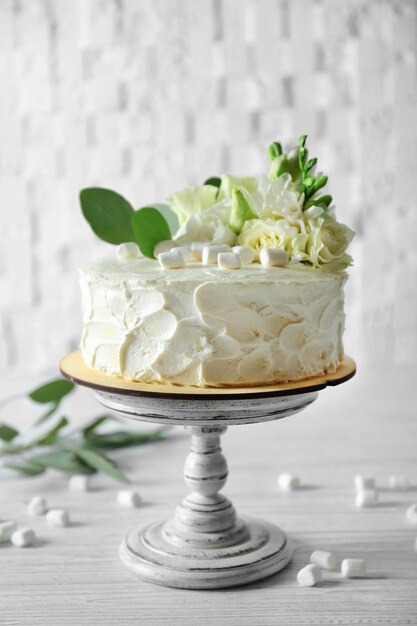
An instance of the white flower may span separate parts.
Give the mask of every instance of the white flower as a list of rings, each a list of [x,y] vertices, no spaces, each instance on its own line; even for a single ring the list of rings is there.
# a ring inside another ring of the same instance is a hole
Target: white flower
[[[351,257],[345,252],[353,238],[355,233],[345,225],[344,225],[328,215],[309,220],[306,225],[309,239],[306,251],[308,260],[317,267],[324,264],[333,264],[341,267],[349,265],[351,261]]]
[[[292,252],[291,243],[294,238],[300,234],[300,226],[291,224],[284,218],[276,220],[268,218],[263,220],[259,219],[247,220],[244,225],[237,241],[238,245],[246,246],[254,250],[258,257],[260,252],[263,248],[278,248],[285,249],[290,258]]]
[[[216,198],[218,191],[217,187],[210,185],[201,185],[203,186],[190,187],[171,195],[168,199],[171,209],[177,216],[180,224],[182,224],[193,215],[198,214],[212,206],[216,203]]]
[[[176,234],[174,239],[179,245],[196,241],[206,242],[215,245],[219,245],[223,244],[234,245],[236,239],[236,235],[228,226],[231,204],[230,200],[225,200],[196,215],[193,215],[182,224]]]
[[[257,186],[258,182],[257,178],[253,177],[239,177],[227,175],[223,175],[221,178],[221,184],[219,190],[218,196],[218,200],[231,199],[232,197],[232,192],[234,188],[239,187],[244,189],[250,194],[256,191]]]
[[[302,219],[302,212],[303,196],[293,189],[292,180],[290,174],[283,174],[278,178],[271,182],[267,177],[263,176],[260,178],[257,191],[250,196],[250,201],[255,211],[261,219],[272,218],[276,219],[285,218],[290,224],[295,224]]]

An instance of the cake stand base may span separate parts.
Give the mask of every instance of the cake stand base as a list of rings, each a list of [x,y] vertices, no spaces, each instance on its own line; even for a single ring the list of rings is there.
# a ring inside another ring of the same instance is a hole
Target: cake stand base
[[[175,547],[165,535],[164,523],[155,523],[141,530],[133,530],[122,543],[119,554],[122,562],[133,574],[153,583],[172,587],[194,589],[214,589],[235,586],[249,583],[262,579],[279,571],[288,563],[291,557],[290,545],[284,533],[277,527],[267,522],[254,519],[245,519],[243,523],[248,535],[241,543],[230,547],[200,549],[189,547]]]

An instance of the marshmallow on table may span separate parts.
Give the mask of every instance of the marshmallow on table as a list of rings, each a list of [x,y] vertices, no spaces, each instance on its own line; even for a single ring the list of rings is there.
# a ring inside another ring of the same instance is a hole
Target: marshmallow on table
[[[389,477],[389,487],[390,489],[399,490],[405,491],[409,489],[410,485],[408,478],[402,475],[393,475]]]
[[[117,502],[120,506],[134,508],[140,506],[141,500],[140,495],[136,492],[132,490],[120,490],[117,495]]]
[[[363,577],[366,575],[366,565],[364,560],[360,559],[343,559],[341,566],[341,571],[342,575],[346,578]]]
[[[173,248],[176,247],[176,242],[172,240],[164,240],[157,243],[154,249],[154,257],[157,258],[160,253],[169,251]]]
[[[329,552],[320,550],[316,550],[311,554],[310,561],[314,564],[324,569],[328,570],[332,570],[336,569],[337,565],[337,561],[335,555]]]
[[[11,540],[12,544],[18,547],[26,547],[30,546],[35,543],[36,539],[36,535],[34,531],[30,528],[25,527],[15,531],[12,535]]]
[[[376,478],[366,476],[358,475],[356,475],[354,480],[355,488],[357,491],[364,490],[374,490],[376,486],[375,479]]]
[[[217,258],[218,260],[218,267],[221,269],[227,269],[231,270],[236,269],[241,269],[241,260],[239,254],[232,252],[222,252],[224,253],[219,253]]]
[[[70,525],[70,517],[68,511],[61,509],[52,509],[48,511],[46,517],[47,521],[51,526],[62,527],[66,527]]]
[[[119,261],[125,261],[137,258],[139,258],[141,255],[139,248],[137,244],[133,242],[127,242],[119,245],[116,251],[116,256]]]
[[[181,268],[185,266],[184,258],[181,253],[176,249],[171,249],[170,251],[159,253],[157,258],[158,258],[160,264],[163,269],[170,269]]]
[[[250,264],[254,261],[255,253],[252,249],[246,246],[235,246],[231,249],[236,253],[239,254],[240,259],[242,264]]]
[[[193,256],[193,260],[201,262],[203,249],[208,245],[207,242],[203,242],[197,241],[191,243],[191,249]]]
[[[180,252],[185,262],[191,262],[195,260],[194,257],[193,250],[192,252],[191,246],[177,246],[179,247],[174,247],[170,250],[171,252],[176,250]]]
[[[203,264],[207,265],[212,264],[217,264],[217,260],[218,254],[223,253],[231,253],[232,251],[231,247],[225,244],[223,245],[207,245],[203,248],[202,255],[202,260]]]
[[[300,488],[300,480],[299,478],[288,473],[283,473],[278,476],[277,483],[279,488],[284,491],[291,491]]]
[[[361,490],[357,492],[356,496],[355,501],[356,506],[361,508],[363,507],[367,507],[375,505],[378,501],[378,492],[374,489],[364,489],[366,490]]]
[[[414,524],[417,524],[417,504],[413,504],[407,509],[406,513],[406,517],[408,521]]]
[[[6,520],[4,521],[0,521],[0,543],[2,543],[10,541],[11,536],[14,532],[16,529],[16,523],[12,520]]]
[[[46,500],[40,496],[34,496],[29,502],[27,506],[28,513],[33,516],[40,516],[46,513],[48,508]]]
[[[300,570],[297,575],[297,580],[300,586],[306,587],[310,587],[316,585],[321,579],[321,570],[317,565],[313,564],[309,564]]]
[[[262,264],[267,267],[282,267],[288,264],[288,257],[286,251],[280,248],[263,248],[260,253],[260,260]]]
[[[83,492],[87,492],[91,490],[91,480],[90,476],[86,475],[79,474],[79,475],[75,474],[70,477],[68,485],[71,491]]]

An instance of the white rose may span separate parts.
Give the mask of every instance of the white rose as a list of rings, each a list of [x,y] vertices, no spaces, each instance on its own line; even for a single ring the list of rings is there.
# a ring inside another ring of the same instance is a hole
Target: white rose
[[[263,248],[284,248],[291,257],[291,241],[300,233],[300,229],[299,225],[292,225],[285,219],[280,219],[276,220],[269,218],[264,220],[256,219],[246,221],[239,236],[237,241],[238,245],[246,246],[254,250],[258,257],[260,252]]]
[[[234,245],[236,240],[236,236],[228,225],[231,205],[230,201],[223,201],[196,215],[193,215],[182,224],[173,239],[180,245],[196,241],[206,242],[215,245],[219,245],[223,244]]]
[[[355,233],[345,225],[326,215],[325,217],[321,217],[308,221],[306,225],[309,236],[309,240],[307,246],[307,253],[309,258],[313,265],[318,266],[331,263],[341,266],[346,266],[350,264],[352,258],[345,252],[353,238]]]
[[[199,214],[215,204],[218,191],[218,188],[212,185],[201,185],[203,186],[190,187],[171,195],[168,199],[171,209],[177,216],[180,224],[182,224],[193,215]]]

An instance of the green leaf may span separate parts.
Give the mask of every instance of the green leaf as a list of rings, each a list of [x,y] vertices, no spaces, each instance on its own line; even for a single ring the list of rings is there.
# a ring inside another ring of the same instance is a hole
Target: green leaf
[[[274,159],[271,164],[269,173],[269,177],[272,181],[278,178],[284,173],[289,172],[289,167],[287,155],[283,154],[282,155]]]
[[[322,176],[321,176],[311,184],[310,188],[306,191],[307,198],[311,198],[318,191],[327,184],[328,178],[328,177],[324,175]]]
[[[60,421],[46,434],[42,438],[36,442],[38,446],[39,445],[49,445],[53,444],[56,440],[59,433],[69,422],[67,418],[62,417]]]
[[[171,236],[175,234],[179,227],[179,221],[177,215],[172,210],[168,204],[161,203],[158,203],[151,205],[155,208],[161,213],[166,220],[168,224],[170,230]]]
[[[135,241],[133,229],[132,228],[131,219],[134,212],[133,208],[127,200],[115,192],[108,189],[100,188],[85,188],[80,193],[80,201],[83,214],[85,218],[89,223],[95,234],[103,240],[112,244],[118,244]]]
[[[276,141],[269,145],[268,152],[269,158],[271,162],[276,158],[282,155],[283,154],[281,142]]]
[[[305,147],[306,142],[308,135],[306,134],[299,136],[299,146],[300,150]]]
[[[30,475],[37,475],[42,473],[45,471],[45,467],[34,463],[28,462],[23,462],[21,463],[7,463],[1,466],[6,467],[17,471],[23,474]]]
[[[117,468],[115,464],[103,455],[95,451],[82,448],[78,450],[78,454],[85,463],[96,470],[112,477],[119,481],[126,483],[129,482],[122,472]]]
[[[43,404],[53,402],[58,403],[68,394],[73,390],[75,386],[74,383],[64,379],[56,379],[37,388],[29,393],[29,397],[35,402]]]
[[[103,423],[109,419],[109,415],[104,415],[95,419],[82,430],[84,437],[88,437],[93,434],[96,429]]]
[[[131,220],[134,233],[134,239],[138,245],[143,255],[154,259],[154,248],[160,241],[167,240],[171,238],[170,230],[166,220],[156,208],[150,207],[145,207],[133,213]]]
[[[19,434],[18,431],[11,427],[5,424],[0,424],[0,439],[6,442],[10,442],[15,436]]]
[[[306,164],[305,169],[306,175],[317,163],[317,158],[311,158],[313,159],[309,159]]]
[[[236,233],[240,233],[246,220],[258,218],[256,214],[253,210],[245,196],[242,188],[233,188],[232,195],[232,204],[229,225],[232,230]]]
[[[57,450],[59,451],[54,451],[37,454],[30,458],[30,462],[40,465],[43,467],[48,467],[70,473],[87,474],[91,474],[95,471],[87,464],[75,452],[68,450]]]
[[[220,188],[221,182],[221,178],[217,177],[211,177],[206,180],[205,180],[203,184],[205,185],[209,185],[214,186],[218,188]]]
[[[161,439],[165,431],[166,430],[161,428],[148,432],[144,433],[128,431],[119,431],[107,434],[93,435],[87,438],[82,447],[84,448],[95,449],[111,450],[133,446],[152,442]]]

